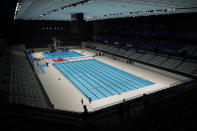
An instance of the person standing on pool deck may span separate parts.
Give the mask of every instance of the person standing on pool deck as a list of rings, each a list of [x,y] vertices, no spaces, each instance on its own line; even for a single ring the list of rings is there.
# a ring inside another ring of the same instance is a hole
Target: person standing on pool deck
[[[87,126],[88,116],[88,111],[86,105],[83,106],[84,110],[83,115],[84,126]]]
[[[92,100],[90,96],[89,98],[89,104],[90,102],[90,105]]]
[[[47,68],[48,66],[48,62],[46,62]]]
[[[81,100],[82,106],[83,104],[83,97]]]

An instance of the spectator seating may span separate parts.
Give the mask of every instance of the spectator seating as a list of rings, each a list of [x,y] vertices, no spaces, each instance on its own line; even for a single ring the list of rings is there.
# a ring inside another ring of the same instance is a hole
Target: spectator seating
[[[157,65],[158,66],[167,60],[167,57],[165,56],[158,55],[156,56],[148,62],[152,64],[154,65]]]
[[[194,53],[191,55],[197,57],[197,48]]]
[[[111,46],[107,49],[109,50],[104,50],[114,54],[119,50],[118,48]]]
[[[9,47],[4,47],[3,53],[1,59],[1,69],[4,69],[0,71],[1,76],[0,79],[2,87],[0,88],[0,92],[7,92],[7,100],[9,103],[22,104],[32,106],[43,107],[47,108],[52,106],[48,99],[41,84],[39,82],[35,75],[28,59],[24,52],[25,51],[20,49]]]
[[[192,75],[197,76],[197,69],[195,69],[193,73],[192,74]]]
[[[161,66],[167,68],[171,69],[175,69],[178,65],[182,63],[182,59],[178,58],[172,58],[174,57],[168,59],[168,60],[161,64]]]
[[[132,49],[131,49],[126,52],[124,53],[126,54],[122,54],[122,56],[127,57],[128,57],[134,54],[136,51]]]
[[[115,43],[124,44],[134,47],[138,47],[138,48],[147,50],[152,51],[155,49],[159,50],[164,52],[175,53],[181,49],[182,49],[182,48],[185,44],[185,43],[177,41],[162,40],[152,39],[146,39],[134,38],[130,39],[132,38],[126,38],[117,36],[113,36],[109,35],[110,36],[101,36],[101,41],[108,41],[108,42],[113,44]]]
[[[7,103],[9,100],[9,91],[10,83],[9,85],[10,77],[10,62],[11,64],[10,60],[11,62],[10,56],[10,52],[11,52],[10,48],[4,46],[3,42],[1,45],[0,52],[0,86],[1,84],[0,89],[0,103]]]
[[[154,49],[156,46],[156,44],[159,42],[156,40],[146,40],[144,43],[138,44],[140,47],[140,48],[150,50]]]
[[[119,48],[121,49],[117,50],[116,54],[122,56],[123,56],[123,54],[127,51],[125,49]]]
[[[178,71],[183,72],[188,74],[192,74],[197,68],[197,63],[192,62],[188,60],[184,61],[178,68],[175,69]]]
[[[179,49],[181,49],[184,44],[185,43],[174,41],[168,41],[168,45],[167,46],[164,50],[165,51],[174,53],[172,52],[176,53]]]
[[[134,60],[138,59],[144,55],[144,54],[136,52],[136,53],[133,54],[128,57],[134,59],[136,59]]]
[[[102,49],[105,51],[111,53],[109,54],[105,54],[106,56],[114,58],[115,57],[111,54],[118,55],[128,58],[151,64],[155,65],[168,69],[175,70],[179,72],[190,74],[196,76],[196,68],[197,70],[196,64],[195,62],[189,61],[188,60],[184,61],[184,58],[172,56],[169,57],[169,56],[163,54],[159,54],[148,51],[147,52],[143,51],[136,51],[136,49],[135,48],[131,48],[128,50],[123,49],[119,47],[110,46],[108,45],[98,44],[96,45],[97,49],[98,49],[102,51]],[[167,47],[165,44],[164,45],[160,45],[161,48]],[[123,60],[119,58],[116,58],[116,59],[124,61],[128,61],[127,60]]]
[[[151,53],[148,53],[139,58],[139,60],[144,62],[148,62],[155,57],[155,55]]]
[[[20,54],[16,53],[19,51],[15,50],[12,50],[11,55],[11,75],[10,94],[10,101],[11,103],[24,104],[32,106],[44,107],[48,107],[45,97],[42,92],[41,87],[42,86],[38,83],[34,73],[32,69],[31,71],[31,66],[27,58],[24,53],[24,52]]]
[[[197,50],[197,49],[196,45],[195,47],[194,44],[188,43],[186,44],[183,46],[181,46],[183,47],[179,49],[178,52],[187,52],[187,54],[188,54],[192,56],[193,56],[193,53],[194,55]]]

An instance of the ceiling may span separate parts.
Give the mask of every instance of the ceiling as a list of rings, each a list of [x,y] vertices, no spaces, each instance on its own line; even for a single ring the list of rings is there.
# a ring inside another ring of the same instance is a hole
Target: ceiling
[[[84,19],[88,21],[89,20],[105,19],[112,18],[124,17],[147,16],[152,15],[169,14],[180,13],[197,12],[197,0],[18,0],[18,1],[15,13],[15,19],[30,20],[50,20],[67,21],[71,20],[71,14],[78,13],[84,13]]]

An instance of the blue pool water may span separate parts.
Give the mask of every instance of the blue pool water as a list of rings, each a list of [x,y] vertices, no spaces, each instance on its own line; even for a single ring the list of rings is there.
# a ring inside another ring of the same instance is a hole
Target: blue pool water
[[[131,74],[123,71],[117,68],[111,66],[107,64],[101,62],[94,59],[93,59],[88,60],[76,61],[71,62],[59,63],[55,63],[54,66],[68,79],[74,84],[76,88],[80,90],[87,98],[91,98],[92,100],[93,101],[107,97],[137,89],[152,85],[155,84],[151,82],[138,77]]]
[[[44,53],[42,54],[48,59],[54,59],[65,58],[76,57],[83,56],[83,55],[77,52],[73,51],[67,51],[63,52],[58,52]]]

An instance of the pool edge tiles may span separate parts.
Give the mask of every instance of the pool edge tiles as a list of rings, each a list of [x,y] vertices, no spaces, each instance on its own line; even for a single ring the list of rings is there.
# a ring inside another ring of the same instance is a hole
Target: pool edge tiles
[[[53,59],[66,58],[79,57],[84,56],[84,55],[75,51],[66,51],[62,52],[54,52],[46,53],[42,53],[44,57],[45,56],[46,59]]]
[[[52,65],[67,79],[83,94],[87,98],[92,98],[92,101],[94,101],[112,96],[119,94],[146,87],[154,84],[156,84],[152,82],[139,77],[112,66],[96,60],[94,59],[90,59],[92,60],[85,60],[70,62],[56,63]]]

